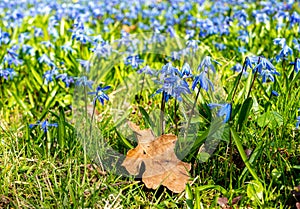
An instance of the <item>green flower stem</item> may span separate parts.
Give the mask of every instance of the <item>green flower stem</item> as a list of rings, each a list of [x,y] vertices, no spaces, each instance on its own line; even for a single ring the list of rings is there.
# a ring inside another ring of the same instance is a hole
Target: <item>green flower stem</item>
[[[163,90],[162,94],[161,107],[160,119],[161,131],[161,135],[165,134],[164,133],[164,120],[165,104],[165,93]]]
[[[254,75],[254,78],[253,79],[249,90],[246,98],[247,100],[250,96],[251,91],[254,85],[254,83],[257,77],[258,71],[256,68]],[[260,56],[257,63],[258,65],[260,62]]]

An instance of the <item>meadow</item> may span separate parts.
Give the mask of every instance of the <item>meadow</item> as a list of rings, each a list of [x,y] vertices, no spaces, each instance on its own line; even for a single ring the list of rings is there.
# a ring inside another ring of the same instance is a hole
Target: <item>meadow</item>
[[[1,0],[0,8],[0,208],[200,208],[300,208],[300,21],[300,3],[295,0],[281,1],[273,0],[267,1],[221,0],[213,1],[197,0],[193,1],[175,0],[134,0],[130,1],[114,0],[91,1],[27,0],[17,1]]]

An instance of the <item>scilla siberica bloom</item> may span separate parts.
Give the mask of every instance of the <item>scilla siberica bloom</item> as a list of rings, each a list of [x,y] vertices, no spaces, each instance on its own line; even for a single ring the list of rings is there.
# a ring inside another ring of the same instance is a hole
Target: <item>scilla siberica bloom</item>
[[[275,38],[277,39],[273,39],[275,40],[273,41],[275,45],[279,45],[282,48],[278,55],[276,57],[276,61],[278,62],[282,59],[286,59],[286,57],[290,55],[290,57],[293,53],[293,51],[288,45],[287,47],[286,40],[285,38]]]
[[[48,129],[48,127],[56,127],[59,125],[56,123],[49,123],[47,119],[41,122],[39,121],[35,124],[31,124],[30,123],[29,128],[33,128],[35,126],[40,126],[40,128],[45,132],[43,133],[47,133]]]
[[[94,105],[95,105],[97,100],[103,105],[104,105],[104,101],[106,100],[109,101],[109,99],[108,95],[103,92],[111,88],[110,86],[106,86],[104,87],[98,86],[96,89],[96,91],[87,93],[90,95],[95,95],[93,101]]]
[[[217,113],[218,118],[219,117],[221,117],[225,116],[224,120],[223,122],[225,123],[229,121],[231,113],[231,104],[225,103],[226,104],[220,104],[212,103],[208,104],[208,106],[210,109],[213,109],[217,107],[221,107],[220,108]]]
[[[262,83],[265,83],[267,80],[268,79],[273,82],[274,82],[274,75],[280,75],[280,73],[278,73],[272,63],[267,59],[263,57],[260,57],[260,61],[253,70],[255,72],[257,71],[262,78]]]
[[[134,67],[134,69],[136,68],[145,61],[141,59],[140,59],[138,55],[134,55],[136,56],[129,56],[125,59],[124,63],[125,61],[125,65],[131,65],[133,69]]]
[[[299,72],[300,68],[300,59],[298,58],[296,58],[295,62],[290,62],[290,65],[294,65],[294,70],[297,74]]]
[[[155,94],[161,93],[163,92],[165,96],[165,101],[167,102],[171,96],[172,97],[173,97],[179,101],[182,101],[182,94],[189,94],[191,93],[188,83],[177,75],[171,75],[171,76],[164,79],[163,87],[157,90]]]

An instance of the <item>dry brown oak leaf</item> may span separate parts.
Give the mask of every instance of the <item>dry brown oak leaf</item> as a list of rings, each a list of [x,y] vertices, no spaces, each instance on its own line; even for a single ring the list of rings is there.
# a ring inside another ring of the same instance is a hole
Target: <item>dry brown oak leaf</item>
[[[156,138],[153,133],[150,129],[140,130],[139,126],[138,126],[133,123],[129,122],[129,127],[134,131],[137,136],[138,140],[138,144],[135,148],[128,151],[125,159],[122,164],[131,175],[138,175],[140,171],[143,162],[145,166],[145,170],[142,176],[142,180],[147,188],[155,189],[162,185],[166,187],[170,190],[176,193],[180,193],[185,190],[185,186],[189,179],[189,173],[191,166],[189,163],[183,162],[178,159],[174,151],[175,145],[177,140],[177,136],[170,134],[166,134]]]

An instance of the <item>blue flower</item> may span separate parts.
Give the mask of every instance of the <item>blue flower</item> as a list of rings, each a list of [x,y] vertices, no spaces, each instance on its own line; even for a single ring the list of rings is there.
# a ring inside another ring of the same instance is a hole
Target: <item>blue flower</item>
[[[104,105],[104,101],[106,100],[109,101],[109,99],[108,95],[103,92],[106,91],[112,87],[108,86],[103,87],[99,86],[97,87],[95,92],[90,92],[87,94],[91,95],[95,95],[93,101],[94,105],[95,105],[97,100],[103,105]]]
[[[275,45],[279,45],[283,48],[286,44],[286,39],[284,38],[275,38],[273,42],[274,42]]]
[[[48,48],[55,48],[55,46],[49,41],[41,41],[43,42],[39,42],[44,45]]]
[[[30,39],[31,37],[28,32],[23,32],[25,33],[20,33],[19,37],[18,38],[18,39],[20,43],[24,43],[25,41]]]
[[[176,60],[180,60],[182,55],[181,56],[181,51],[174,51],[172,52],[171,53],[171,58],[174,62]]]
[[[42,55],[42,56],[38,58],[39,63],[44,63],[51,67],[55,67],[55,66],[54,62],[51,61],[49,57],[45,54]]]
[[[221,117],[225,116],[224,120],[223,122],[225,123],[229,121],[231,114],[231,104],[227,103],[223,104],[210,103],[209,105],[208,103],[208,107],[211,109],[213,109],[217,107],[221,107],[220,108],[217,113],[218,118],[219,117]]]
[[[66,84],[66,87],[69,87],[71,83],[74,83],[74,81],[73,77],[69,76],[65,73],[61,74],[58,74],[56,77],[56,79],[60,79],[62,81]]]
[[[181,74],[183,78],[187,77],[191,77],[192,75],[192,71],[190,65],[188,63],[184,63],[183,68],[182,66]]]
[[[89,72],[91,66],[91,62],[88,60],[77,59],[82,67],[87,71],[85,72]]]
[[[300,42],[299,44],[300,40],[300,39],[298,39],[294,38],[293,41],[294,45],[295,43],[294,48],[300,52]]]
[[[299,115],[296,119],[296,129],[298,129],[300,124],[300,117]]]
[[[195,53],[195,52],[198,48],[198,44],[201,42],[198,40],[188,40],[186,43],[187,48],[191,48],[194,53]]]
[[[34,56],[35,54],[35,50],[32,46],[24,44],[23,46],[22,44],[22,52],[31,56]]]
[[[253,70],[253,73],[257,71],[262,78],[262,83],[265,83],[268,79],[273,82],[274,82],[274,75],[280,75],[280,73],[278,73],[272,63],[267,59],[263,57],[260,57],[260,61],[259,64],[257,64]]]
[[[237,39],[242,41],[246,43],[250,42],[249,41],[249,36],[248,32],[244,30],[240,30],[239,33],[239,37],[238,35]]]
[[[181,74],[177,68],[173,67],[171,62],[168,62],[168,63],[164,65],[159,73],[160,73],[160,80],[164,80],[164,78],[171,76],[180,75],[181,77]]]
[[[76,79],[76,84],[74,85],[79,86],[86,86],[90,88],[91,90],[92,88],[92,86],[94,82],[89,80],[88,80],[86,76],[81,76],[83,77],[78,77],[74,78]]]
[[[298,23],[299,25],[300,21],[300,16],[295,10],[290,17],[290,22],[291,26],[292,26]]]
[[[176,33],[173,27],[171,26],[167,26],[169,27],[165,30],[168,32],[169,32],[171,38],[176,36]]]
[[[179,101],[182,101],[182,94],[190,94],[191,92],[189,88],[189,86],[187,82],[179,77],[178,75],[171,75],[171,76],[164,79],[164,82],[162,88],[158,89],[155,94],[157,94],[163,92],[165,95],[165,99],[166,103],[168,101],[170,97],[173,97]]]
[[[53,81],[53,77],[58,74],[58,72],[56,68],[54,67],[53,69],[49,70],[44,73],[43,78],[45,79],[44,82],[45,85],[48,85],[48,83]]]
[[[207,71],[207,69],[211,69],[215,74],[216,71],[214,65],[213,66],[212,61],[219,65],[221,65],[220,63],[210,58],[212,57],[209,56],[205,56],[205,57],[201,62],[197,69],[199,71],[201,71],[203,67],[204,72],[205,71]]]
[[[0,69],[0,77],[2,77],[6,80],[8,80],[8,76],[9,77],[11,81],[15,75],[16,77],[17,73],[13,70],[15,69],[9,68],[5,68],[7,69]]]
[[[70,43],[67,43],[63,45],[62,44],[61,49],[67,53],[69,52],[73,53],[75,50],[71,47]]]
[[[221,43],[214,43],[215,47],[220,51],[222,51],[226,49],[227,48],[225,44]]]
[[[279,62],[281,58],[282,59],[286,59],[286,57],[290,55],[290,57],[293,53],[293,50],[289,47],[286,45],[284,45],[279,54],[279,55],[276,56],[276,61]]]
[[[35,27],[34,30],[34,37],[42,37],[43,35],[43,30],[40,28]]]
[[[17,52],[15,51],[19,48],[17,47],[19,46],[15,45],[14,46],[7,50],[7,54],[5,54],[3,58],[3,62],[5,62],[9,65],[14,64],[16,66],[22,65],[23,64],[23,60],[19,59],[18,56]]]
[[[232,67],[231,70],[233,70],[235,72],[240,72],[241,71],[243,66],[239,63],[238,63]]]
[[[249,56],[251,57],[246,57],[245,62],[245,72],[249,66],[252,70],[253,69],[253,65],[258,63],[259,57],[255,56]]]
[[[30,123],[29,128],[33,128],[35,126],[40,126],[40,128],[45,132],[43,133],[47,133],[48,129],[48,127],[58,127],[58,124],[56,123],[49,123],[47,119],[42,122],[38,121],[36,124],[31,124]]]
[[[194,90],[197,84],[199,83],[200,87],[202,88],[206,91],[210,90],[209,89],[209,85],[213,91],[214,89],[214,87],[212,83],[208,78],[207,76],[207,72],[206,71],[202,71],[198,76],[196,76],[192,84],[192,89]]]
[[[0,46],[3,44],[1,43],[8,44],[10,40],[10,36],[8,32],[3,32],[0,27]]]
[[[294,69],[296,73],[298,73],[300,69],[300,59],[298,58],[296,58],[295,62],[290,62],[291,65],[294,65]]]
[[[145,61],[139,58],[139,55],[134,55],[136,56],[129,56],[125,59],[124,63],[125,61],[125,65],[131,65],[133,69],[134,67],[134,69],[136,68]]]
[[[141,74],[142,73],[149,74],[150,75],[154,75],[157,73],[151,69],[150,66],[146,65],[146,66],[138,70],[137,73]]]
[[[279,94],[277,91],[273,90],[272,89],[271,95],[276,96],[276,97],[280,95]]]

